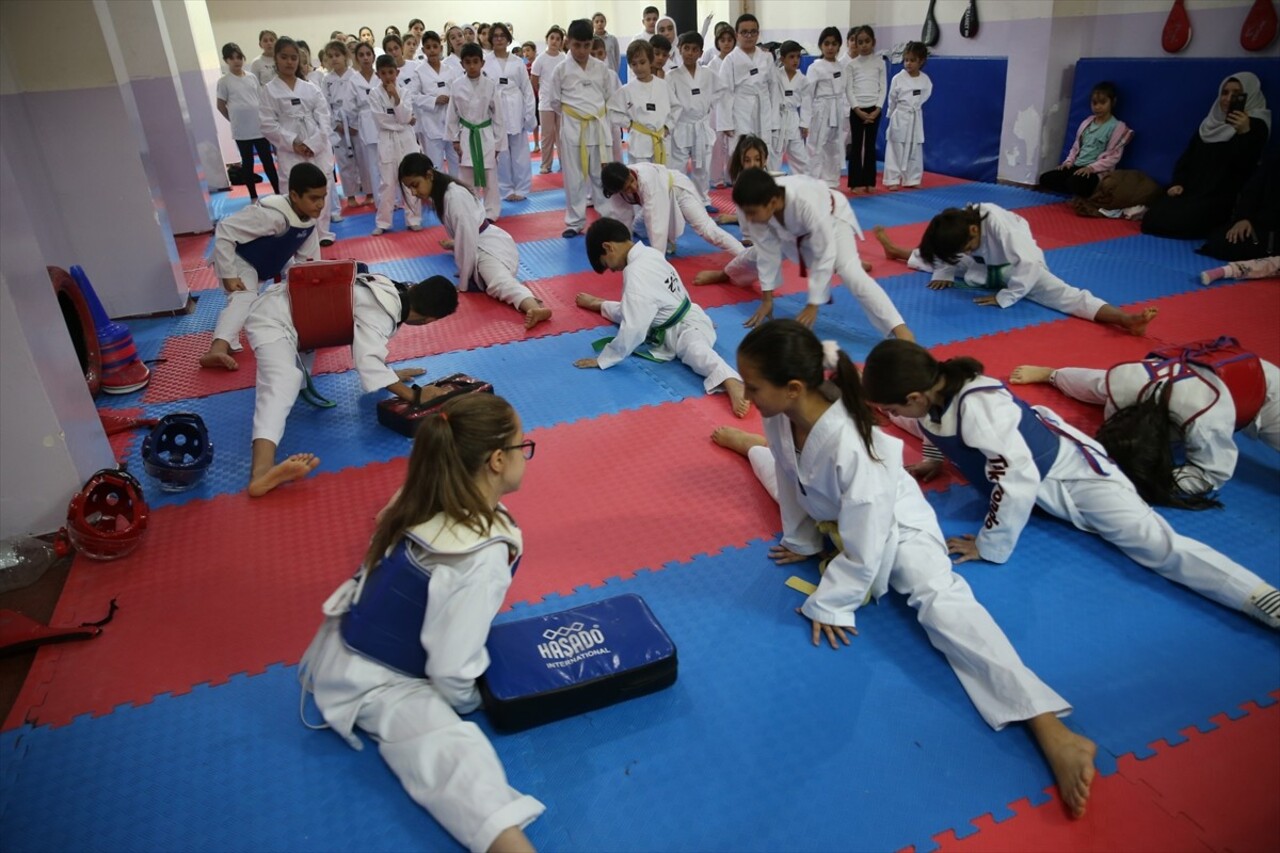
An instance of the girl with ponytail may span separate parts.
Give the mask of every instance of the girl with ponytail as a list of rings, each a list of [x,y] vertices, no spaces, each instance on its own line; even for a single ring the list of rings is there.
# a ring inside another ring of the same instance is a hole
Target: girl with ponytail
[[[811,622],[811,643],[820,646],[823,636],[834,649],[856,637],[855,611],[891,587],[908,598],[932,644],[945,655],[979,713],[997,731],[1014,722],[1025,722],[1045,755],[1064,800],[1076,816],[1083,814],[1094,774],[1095,744],[1066,728],[1059,718],[1072,710],[1069,704],[1026,667],[989,613],[975,599],[966,581],[953,572],[936,516],[902,462],[902,442],[876,429],[875,415],[864,396],[858,369],[834,342],[821,342],[808,328],[791,319],[764,323],[747,335],[738,349],[738,365],[749,399],[764,417],[764,437],[722,426],[711,436],[716,443],[746,455],[759,479],[780,505],[783,533],[780,542],[769,550],[770,559],[781,565],[803,561],[822,550],[824,532],[838,549],[827,565],[817,589],[797,611]]]
[[[478,727],[459,718],[481,704],[476,680],[489,665],[485,645],[491,623],[500,608],[522,550],[522,534],[499,500],[519,487],[535,442],[525,440],[519,417],[506,400],[486,393],[457,397],[419,425],[404,484],[381,514],[360,571],[338,588],[324,605],[325,621],[303,657],[300,670],[305,692],[311,692],[326,724],[359,750],[358,727],[373,736],[383,757],[411,797],[469,850],[533,850],[522,829],[545,811],[540,801],[511,789],[495,751]]]
[[[980,559],[1002,564],[1009,559],[1035,505],[1084,531],[1098,534],[1136,562],[1220,604],[1237,609],[1275,629],[1280,629],[1280,593],[1254,573],[1204,544],[1180,535],[1142,499],[1135,487],[1103,447],[1044,406],[1031,407],[1011,394],[1001,381],[982,375],[982,364],[967,357],[939,362],[918,344],[898,340],[879,343],[868,356],[862,377],[866,396],[905,429],[924,439],[926,460],[912,472],[924,480],[936,474],[944,457],[952,462],[970,483],[988,493],[989,509],[980,532],[947,539],[948,550],[963,562]]]

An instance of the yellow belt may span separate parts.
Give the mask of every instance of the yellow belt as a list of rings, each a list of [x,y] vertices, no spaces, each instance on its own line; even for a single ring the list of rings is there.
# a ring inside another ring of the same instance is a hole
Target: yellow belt
[[[588,122],[601,120],[606,116],[607,110],[603,109],[596,115],[582,113],[562,102],[561,106],[563,113],[585,125]],[[579,129],[579,151],[582,175],[588,180],[592,179],[589,173],[590,165],[588,147],[585,141],[584,128]]]
[[[655,131],[637,122],[630,123],[630,130],[634,132],[639,132],[650,137],[653,141],[654,150],[653,163],[666,166],[665,136],[661,128]]]

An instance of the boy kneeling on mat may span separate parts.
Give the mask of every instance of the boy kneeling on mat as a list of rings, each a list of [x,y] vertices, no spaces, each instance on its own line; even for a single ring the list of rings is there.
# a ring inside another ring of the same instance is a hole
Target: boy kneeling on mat
[[[313,353],[300,354],[298,331],[294,324],[288,285],[280,282],[263,291],[255,301],[244,326],[257,363],[249,496],[258,498],[286,482],[303,478],[318,466],[321,460],[312,453],[297,453],[276,464],[275,456],[291,408],[306,385],[309,401],[318,398],[323,406],[333,405],[313,392],[308,373]],[[428,400],[441,392],[431,386],[419,388],[406,381],[425,372],[420,368],[391,369],[387,364],[388,342],[401,325],[422,326],[453,314],[457,306],[457,290],[450,280],[439,275],[409,286],[376,274],[359,273],[352,284],[353,331],[351,341],[352,359],[365,393],[382,388],[405,400]]]
[[[691,301],[677,271],[666,260],[662,251],[632,241],[629,227],[616,219],[600,218],[586,231],[586,247],[590,264],[599,275],[608,270],[624,272],[621,301],[607,301],[586,292],[577,294],[576,305],[598,313],[619,326],[618,335],[595,342],[598,357],[575,360],[575,367],[608,369],[633,354],[663,363],[677,357],[703,378],[707,394],[722,390],[728,394],[734,414],[743,418],[749,409],[740,375],[713,349],[716,338],[714,325],[703,310]],[[647,343],[648,350],[637,349]]]

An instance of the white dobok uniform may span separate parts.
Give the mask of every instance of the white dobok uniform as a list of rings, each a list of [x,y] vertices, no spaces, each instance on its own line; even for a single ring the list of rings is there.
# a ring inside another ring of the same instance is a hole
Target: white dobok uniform
[[[623,271],[622,301],[605,301],[601,307],[602,316],[619,326],[617,334],[598,355],[598,365],[603,370],[620,363],[643,345],[651,330],[670,319],[687,299],[690,303],[688,311],[682,320],[666,330],[662,345],[648,347],[649,353],[660,362],[677,358],[704,378],[704,390],[710,394],[730,379],[740,379],[739,375],[714,349],[716,337],[714,325],[703,309],[691,300],[677,272],[666,260],[662,252],[638,243],[628,252],[627,265]]]
[[[1072,427],[1046,406],[1032,407],[1058,434],[1058,453],[1043,477],[1026,440],[1018,428],[1024,412],[1000,381],[983,375],[970,381],[952,398],[938,420],[893,417],[895,423],[926,440],[926,454],[936,459],[940,454],[927,435],[958,436],[964,446],[985,456],[985,477],[991,488],[989,511],[975,541],[982,560],[1004,564],[1010,557],[1035,505],[1087,532],[1097,534],[1139,564],[1218,603],[1243,610],[1251,593],[1264,583],[1259,576],[1206,545],[1179,534],[1139,496],[1131,482],[1094,440]]]
[[[1229,389],[1210,369],[1191,364],[1175,365],[1176,373],[1188,368],[1204,380],[1187,378],[1173,383],[1169,401],[1170,418],[1184,431],[1185,464],[1174,469],[1174,478],[1186,492],[1197,493],[1220,489],[1233,475],[1239,457],[1235,441],[1236,406]],[[1105,406],[1104,415],[1108,419],[1119,409],[1136,405],[1140,393],[1152,382],[1143,362],[1129,362],[1116,365],[1108,370],[1066,367],[1054,370],[1050,382],[1073,399]],[[1265,401],[1257,416],[1242,431],[1280,451],[1280,367],[1260,358],[1266,385]]]
[[[930,78],[922,72],[912,78],[904,69],[895,75],[890,84],[885,112],[888,119],[883,179],[886,186],[919,186],[923,175],[923,146],[925,139],[922,108],[933,92]]]
[[[711,177],[711,158],[715,133],[712,124],[712,116],[716,102],[727,94],[718,75],[699,65],[693,75],[682,65],[667,75],[666,79],[673,105],[678,107],[677,119],[671,134],[668,165],[683,174],[687,169],[693,185],[699,193],[705,207],[710,203],[708,195]]]
[[[261,286],[256,269],[236,252],[236,246],[262,238],[282,235],[291,228],[312,228],[311,234],[281,271],[282,276],[293,263],[316,261],[320,259],[319,230],[314,220],[303,221],[293,209],[287,195],[273,195],[261,199],[258,204],[249,206],[219,221],[215,231],[214,259],[215,274],[219,279],[240,278],[246,290],[227,293],[227,303],[218,316],[213,337],[227,342],[233,352],[243,350],[238,338]]]
[[[280,283],[264,290],[253,304],[245,328],[257,362],[253,439],[267,439],[278,446],[284,433],[286,420],[305,381],[299,358],[311,360],[312,356],[298,352],[298,334],[293,322],[290,300],[286,284]],[[353,361],[365,393],[388,387],[401,380],[386,363],[389,341],[399,326],[402,307],[400,297],[393,283],[382,275],[360,274],[352,286],[353,298],[354,332],[351,346]]]
[[[585,69],[571,58],[558,63],[548,77],[540,78],[542,109],[561,113],[558,147],[566,200],[565,224],[567,229],[584,230],[586,223],[585,211],[588,198],[593,198],[596,204],[602,204],[604,200],[600,179],[600,167],[611,158],[613,130],[608,118],[607,104],[619,88],[618,77],[600,60],[589,56]]]
[[[842,403],[836,400],[816,422],[798,454],[789,418],[782,414],[763,419],[768,447],[753,448],[750,455],[754,471],[779,502],[783,531],[780,544],[794,553],[814,556],[823,550],[823,529],[837,534],[839,552],[830,560],[818,586],[800,609],[807,618],[831,625],[854,628],[856,610],[891,587],[907,597],[934,647],[944,654],[982,718],[995,730],[1048,712],[1063,717],[1072,707],[1028,668],[985,608],[977,602],[967,582],[953,570],[934,511],[924,498],[916,481],[902,466],[902,441],[873,429],[876,460],[871,457]]]
[[[452,183],[446,191],[444,209],[441,220],[447,234],[454,242],[453,254],[458,270],[461,289],[482,289],[493,298],[518,308],[523,301],[534,296],[529,288],[517,279],[519,259],[517,245],[510,235],[495,224],[486,223],[485,213],[480,201],[460,186]]]
[[[831,277],[837,274],[859,303],[874,328],[883,335],[905,322],[881,286],[862,269],[855,240],[862,233],[847,198],[813,177],[790,175],[774,179],[785,189],[784,222],[780,224],[774,216],[765,225],[744,221],[742,227],[744,236],[754,241],[753,247],[730,262],[725,271],[736,284],[748,284],[758,279],[763,291],[774,291],[782,282],[781,264],[784,257],[803,263],[808,271],[808,305],[823,305],[829,300]]]
[[[277,76],[264,86],[261,93],[260,122],[264,137],[276,147],[282,192],[287,193],[288,177],[294,165],[304,162],[312,162],[328,177],[328,199],[318,219],[318,228],[321,240],[335,239],[330,227],[332,200],[337,193],[334,171],[334,154],[329,140],[333,125],[327,101],[318,87],[298,78],[292,90]],[[315,156],[305,157],[295,152],[293,146],[296,141],[305,144]]]
[[[522,550],[521,532],[503,519],[485,536],[438,516],[408,531],[413,557],[430,570],[427,607],[419,640],[427,653],[426,672],[412,678],[348,649],[340,633],[342,616],[351,609],[360,589],[360,575],[343,583],[323,605],[324,621],[303,657],[298,671],[305,690],[312,693],[327,725],[356,750],[364,747],[355,730],[362,729],[374,739],[380,754],[413,799],[470,851],[486,851],[505,828],[527,826],[546,810],[541,802],[510,787],[500,760],[479,726],[459,718],[476,710],[482,701],[475,681],[490,665],[485,645],[492,620],[500,609],[512,577],[510,559]]]
[[[637,179],[640,216],[644,222],[650,245],[654,248],[665,252],[669,242],[674,243],[683,232],[686,221],[700,237],[720,249],[739,256],[746,248],[736,239],[717,225],[706,212],[701,195],[687,176],[673,168],[647,163],[637,163],[627,166]],[[632,228],[636,209],[618,193],[609,200],[612,211],[610,215]]]

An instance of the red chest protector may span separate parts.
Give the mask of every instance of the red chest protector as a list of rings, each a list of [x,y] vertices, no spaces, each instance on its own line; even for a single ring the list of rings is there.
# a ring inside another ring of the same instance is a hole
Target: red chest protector
[[[1236,409],[1235,430],[1241,429],[1256,418],[1265,400],[1266,384],[1261,362],[1257,355],[1243,348],[1235,338],[1223,336],[1216,339],[1208,339],[1160,348],[1149,353],[1145,365],[1152,382],[1163,380],[1177,381],[1196,375],[1187,365],[1195,365],[1212,371],[1229,390]],[[1218,401],[1215,396],[1214,403],[1187,419],[1187,425]],[[1176,375],[1172,375],[1173,365],[1183,365],[1183,370]]]
[[[329,347],[352,345],[354,335],[354,312],[353,289],[357,270],[355,260],[313,262],[293,265],[288,271],[287,285],[293,323],[298,335],[298,351],[303,352]]]

